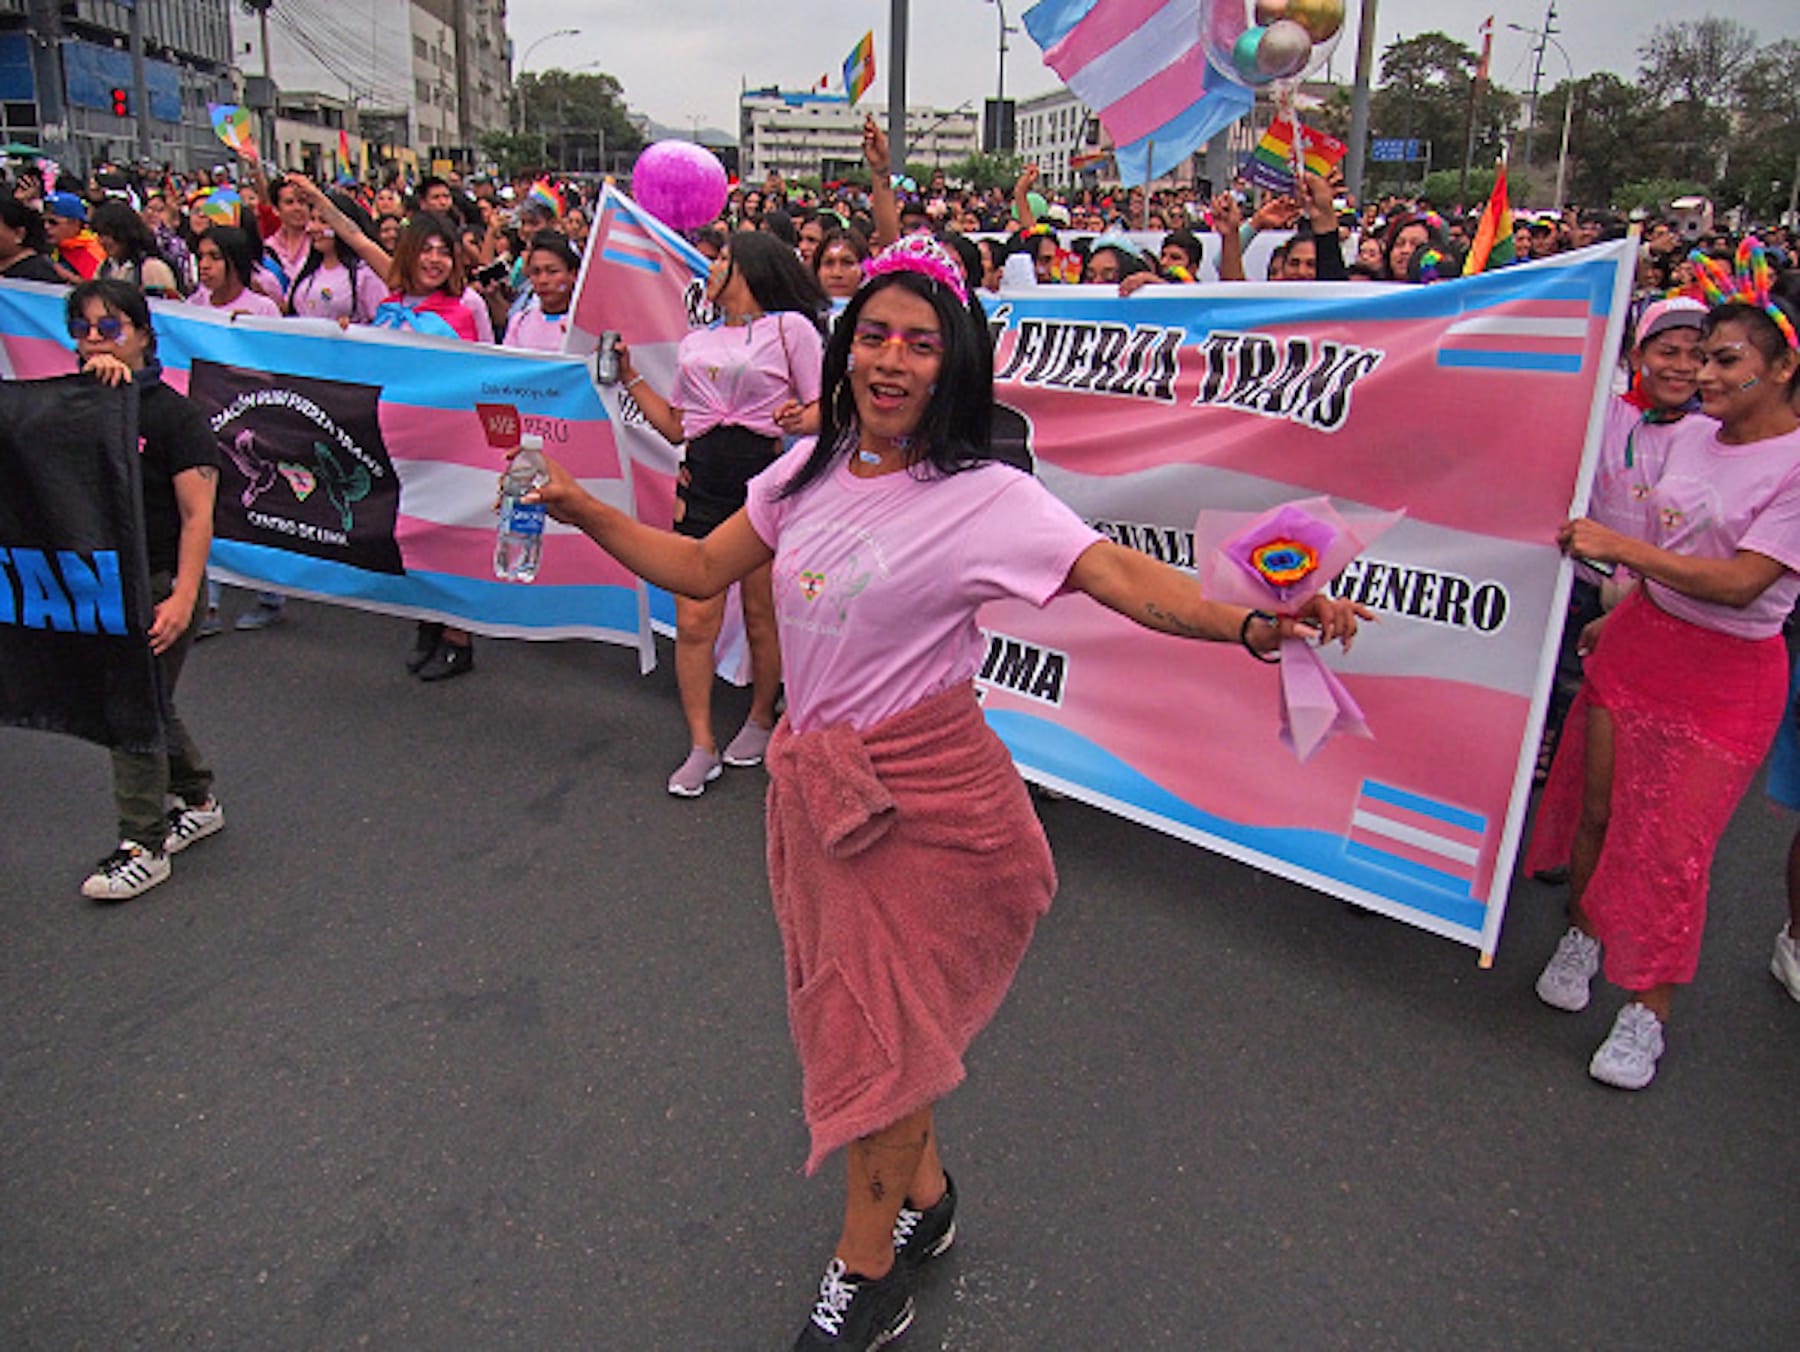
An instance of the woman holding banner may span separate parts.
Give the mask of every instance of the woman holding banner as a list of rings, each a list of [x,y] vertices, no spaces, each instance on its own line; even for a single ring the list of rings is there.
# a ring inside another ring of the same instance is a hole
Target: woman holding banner
[[[82,885],[82,895],[105,902],[132,898],[170,877],[169,855],[224,827],[223,811],[212,792],[213,776],[172,701],[193,633],[193,621],[210,546],[218,469],[218,445],[206,418],[193,403],[161,382],[150,309],[141,290],[125,281],[102,279],[79,284],[67,296],[67,323],[83,371],[110,385],[133,384],[139,387],[137,464],[142,491],[144,533],[154,611],[147,638],[158,668],[166,746],[162,753],[112,752],[112,771],[120,839],[117,849],[100,861]],[[179,806],[168,808],[171,793]]]
[[[1594,1079],[1622,1089],[1640,1090],[1654,1079],[1675,987],[1693,980],[1704,927],[1709,867],[1718,841],[1783,718],[1788,669],[1782,625],[1800,594],[1800,423],[1794,405],[1800,357],[1793,312],[1758,285],[1752,269],[1740,274],[1736,298],[1709,311],[1702,340],[1698,388],[1704,414],[1673,425],[1662,473],[1644,503],[1647,541],[1587,518],[1568,521],[1559,538],[1569,555],[1598,565],[1621,565],[1641,579],[1638,589],[1584,632],[1585,680],[1570,713],[1534,831],[1527,871],[1571,863],[1570,926],[1536,984],[1539,997],[1556,1009],[1583,1010],[1604,954],[1605,976],[1631,995],[1589,1066]]]
[[[819,437],[801,442],[749,485],[747,505],[699,540],[653,529],[595,500],[558,464],[539,494],[553,516],[575,525],[635,572],[682,595],[716,597],[734,580],[772,566],[790,703],[769,747],[768,854],[775,913],[784,941],[790,1023],[803,1070],[810,1172],[839,1147],[847,1148],[848,1182],[842,1231],[797,1348],[870,1348],[895,1338],[912,1320],[911,1276],[953,1243],[956,1194],[942,1163],[932,1105],[964,1079],[963,1054],[999,1005],[1056,883],[1048,846],[1008,752],[984,722],[972,682],[984,649],[976,614],[985,601],[1014,596],[1039,604],[1078,590],[1148,628],[1188,638],[1240,643],[1262,658],[1302,624],[1348,645],[1361,607],[1317,596],[1297,622],[1206,599],[1190,576],[1104,539],[1030,476],[994,466],[990,451],[991,365],[960,266],[935,240],[905,238],[869,265],[870,277],[840,317],[824,354]]]

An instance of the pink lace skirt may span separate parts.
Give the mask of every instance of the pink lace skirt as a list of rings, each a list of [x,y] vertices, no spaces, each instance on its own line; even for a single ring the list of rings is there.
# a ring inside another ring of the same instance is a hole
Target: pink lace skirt
[[[1586,769],[1589,710],[1595,705],[1610,713],[1615,733],[1609,821],[1595,873],[1580,902],[1604,947],[1604,973],[1613,984],[1632,991],[1691,981],[1697,965],[1705,919],[1708,874],[1717,843],[1769,747],[1785,710],[1787,657],[1781,636],[1746,641],[1664,613],[1638,591],[1613,612],[1587,665],[1540,802],[1524,867],[1528,873],[1568,863],[1579,817]]]

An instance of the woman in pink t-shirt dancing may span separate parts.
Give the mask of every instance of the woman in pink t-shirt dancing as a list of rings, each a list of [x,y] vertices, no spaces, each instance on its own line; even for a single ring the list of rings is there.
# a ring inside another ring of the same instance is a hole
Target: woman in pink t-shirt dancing
[[[1586,673],[1560,743],[1525,866],[1530,871],[1570,864],[1570,926],[1536,984],[1540,998],[1559,1010],[1585,1010],[1604,953],[1605,976],[1631,995],[1589,1066],[1594,1079],[1621,1089],[1641,1089],[1653,1080],[1675,986],[1692,981],[1700,952],[1711,860],[1719,838],[1773,739],[1785,708],[1787,661],[1781,626],[1800,595],[1800,423],[1793,404],[1800,361],[1792,316],[1765,295],[1716,307],[1707,315],[1698,387],[1704,414],[1673,425],[1662,470],[1643,502],[1647,541],[1587,518],[1567,522],[1559,538],[1569,554],[1590,563],[1622,565],[1641,580],[1637,590],[1581,637]]]
[[[622,384],[659,434],[672,445],[685,445],[673,529],[690,538],[704,538],[744,507],[747,483],[775,462],[785,434],[814,430],[818,396],[823,318],[830,303],[792,249],[766,233],[742,232],[734,234],[709,273],[706,294],[720,321],[689,333],[678,346],[676,386],[666,399],[636,370],[624,343],[618,346]],[[721,765],[752,766],[762,763],[773,726],[781,675],[781,658],[767,566],[752,570],[740,583],[745,638],[750,652],[753,692],[747,721],[721,754],[714,739],[711,710],[715,645],[724,623],[725,598],[677,595],[677,682],[691,750],[666,783],[670,794],[696,798],[721,772]]]
[[[593,499],[557,464],[539,494],[553,516],[577,526],[635,572],[682,595],[716,597],[734,580],[771,566],[790,703],[769,747],[768,854],[774,906],[784,946],[791,1028],[802,1067],[811,1170],[840,1145],[848,1150],[844,1226],[798,1348],[872,1348],[896,1336],[912,1319],[912,1273],[952,1244],[956,1194],[941,1162],[932,1105],[964,1078],[963,1053],[997,1008],[1056,885],[1049,847],[1007,750],[984,722],[972,683],[984,650],[976,613],[986,601],[1015,596],[1039,605],[1076,590],[1153,630],[1271,652],[1300,622],[1349,645],[1360,607],[1318,596],[1297,623],[1205,598],[1192,577],[1104,539],[1032,477],[990,458],[992,388],[988,342],[954,258],[932,239],[912,236],[883,254],[839,320],[824,356],[819,438],[802,442],[750,485],[748,503],[702,540],[653,529]]]

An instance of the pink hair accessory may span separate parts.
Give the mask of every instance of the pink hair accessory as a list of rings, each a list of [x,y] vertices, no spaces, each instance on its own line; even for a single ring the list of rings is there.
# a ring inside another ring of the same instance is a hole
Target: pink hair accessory
[[[902,270],[921,274],[947,287],[966,306],[968,302],[967,286],[959,260],[937,240],[928,234],[914,234],[902,238],[863,264],[865,280]]]

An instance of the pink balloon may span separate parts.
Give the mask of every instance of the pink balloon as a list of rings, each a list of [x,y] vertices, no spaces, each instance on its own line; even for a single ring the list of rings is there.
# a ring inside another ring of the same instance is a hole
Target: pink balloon
[[[716,218],[726,202],[728,191],[727,173],[717,157],[700,145],[688,141],[674,140],[655,142],[640,153],[633,170],[631,188],[636,201],[668,225],[680,231],[703,226]]]

